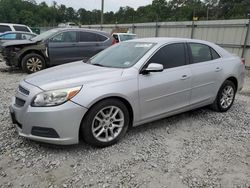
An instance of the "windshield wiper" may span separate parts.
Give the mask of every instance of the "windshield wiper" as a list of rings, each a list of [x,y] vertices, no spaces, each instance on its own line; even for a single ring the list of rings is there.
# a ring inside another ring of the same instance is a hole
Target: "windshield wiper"
[[[93,64],[92,65],[103,67],[106,67],[104,65],[97,63]]]

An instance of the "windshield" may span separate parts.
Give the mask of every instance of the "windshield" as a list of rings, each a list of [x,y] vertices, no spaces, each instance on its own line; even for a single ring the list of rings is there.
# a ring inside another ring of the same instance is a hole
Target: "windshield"
[[[120,35],[120,40],[122,41],[131,40],[136,38],[136,35]]]
[[[58,29],[51,29],[53,30],[49,30],[45,32],[44,32],[41,34],[31,39],[33,41],[40,41],[44,40],[48,38],[57,32],[58,32]]]
[[[125,43],[120,43],[109,48],[101,52],[92,58],[90,59],[90,63],[94,65],[102,66],[106,67],[123,68],[127,68],[132,66],[138,62],[155,44],[156,43],[142,42],[123,42]]]

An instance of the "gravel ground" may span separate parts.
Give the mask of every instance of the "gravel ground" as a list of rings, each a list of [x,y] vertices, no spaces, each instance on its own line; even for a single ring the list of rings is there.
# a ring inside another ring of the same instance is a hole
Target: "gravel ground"
[[[20,80],[27,75],[15,70],[10,70],[0,63],[0,150],[0,187],[124,187],[215,187],[235,187],[250,188],[250,77],[246,78],[245,88],[238,94],[234,106],[226,113],[217,113],[205,108],[196,110],[137,127],[130,130],[122,141],[115,145],[104,149],[93,148],[83,143],[72,146],[58,146],[43,144],[27,140],[18,136],[8,114],[8,106]]]

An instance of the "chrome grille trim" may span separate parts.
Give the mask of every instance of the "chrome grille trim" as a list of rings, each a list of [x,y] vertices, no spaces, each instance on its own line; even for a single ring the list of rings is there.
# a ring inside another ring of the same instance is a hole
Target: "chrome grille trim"
[[[26,89],[20,85],[19,84],[18,90],[23,94],[28,96],[30,94],[29,90]]]

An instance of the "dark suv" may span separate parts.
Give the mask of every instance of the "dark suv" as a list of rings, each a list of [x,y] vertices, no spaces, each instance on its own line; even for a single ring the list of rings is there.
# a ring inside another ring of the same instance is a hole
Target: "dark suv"
[[[79,60],[87,61],[88,59],[104,49],[112,45],[112,40],[110,35],[106,33],[101,31],[84,29],[79,28],[74,29],[68,28],[60,28],[47,31],[29,40],[21,41],[13,41],[7,42],[2,45],[1,51],[3,58],[8,66],[16,66],[21,68],[28,73],[36,72],[53,65],[58,65]]]

